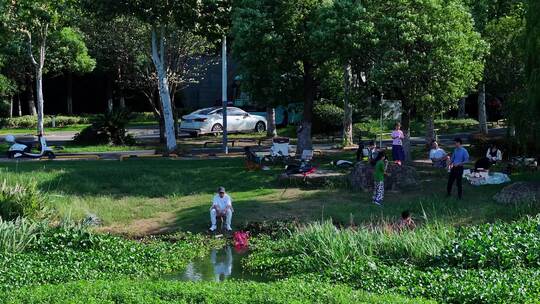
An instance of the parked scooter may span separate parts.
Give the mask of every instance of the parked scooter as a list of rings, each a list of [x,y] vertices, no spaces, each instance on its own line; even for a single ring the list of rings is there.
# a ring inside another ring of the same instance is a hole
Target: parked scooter
[[[28,142],[18,142],[13,135],[8,135],[5,137],[5,141],[11,144],[11,145],[7,153],[8,158],[12,159],[25,158],[35,158],[48,157],[49,159],[53,159],[56,157],[52,149],[53,148],[48,147],[46,141],[45,137],[41,136],[37,136],[39,140],[41,149],[39,153],[32,153],[32,143]]]

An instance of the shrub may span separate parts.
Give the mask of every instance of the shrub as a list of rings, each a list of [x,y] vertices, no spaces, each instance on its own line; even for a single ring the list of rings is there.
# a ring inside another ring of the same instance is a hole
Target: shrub
[[[178,271],[187,265],[190,260],[205,253],[213,243],[204,238],[187,234],[176,239],[174,244],[157,238],[149,238],[142,241],[133,241],[114,236],[89,232],[84,226],[61,225],[57,227],[48,227],[36,234],[36,238],[21,252],[8,252],[0,253],[0,290],[6,290],[30,285],[49,284],[55,284],[78,280],[86,280],[157,277],[168,272]]]
[[[76,282],[63,285],[49,285],[22,289],[0,295],[2,303],[17,303],[21,302],[36,303],[71,303],[78,302],[101,303],[219,303],[227,304],[278,303],[284,304],[293,303],[325,303],[343,304],[352,303],[432,303],[421,299],[409,299],[394,295],[374,295],[359,291],[353,290],[349,287],[324,283],[306,282],[298,280],[290,280],[272,283],[234,282],[208,283],[174,282],[168,281],[123,281]]]
[[[37,120],[36,116],[27,115],[19,117],[7,118],[0,119],[0,127],[5,128],[12,129],[25,128],[37,128]],[[64,127],[80,125],[84,124],[88,124],[95,119],[95,116],[54,116],[55,123],[55,127]],[[47,128],[52,126],[53,116],[44,116],[44,126]]]
[[[0,218],[0,252],[7,253],[11,253],[22,252],[27,248],[35,241],[37,232],[39,228],[39,225],[23,218],[19,218],[14,221],[5,221]]]
[[[74,137],[75,144],[92,145],[101,145],[105,144],[122,145],[131,145],[135,143],[133,137],[127,133],[126,128],[132,115],[127,110],[116,110],[97,117],[95,122],[90,126],[84,129]]]
[[[4,220],[13,220],[22,217],[36,218],[40,216],[45,209],[46,199],[46,195],[37,189],[37,185],[33,182],[30,182],[25,185],[17,184],[13,185],[9,185],[5,179],[0,186],[0,217]]]
[[[539,217],[507,224],[501,223],[464,228],[458,232],[449,227],[440,226],[422,227],[401,234],[386,234],[378,230],[370,231],[363,229],[357,232],[350,230],[339,230],[329,224],[309,226],[305,229],[297,231],[287,239],[254,241],[255,251],[248,257],[246,266],[254,271],[263,272],[277,278],[301,275],[334,282],[345,283],[370,292],[393,292],[416,297],[420,296],[449,303],[520,303],[537,301],[540,295],[540,267]]]
[[[331,133],[336,132],[341,130],[343,125],[344,111],[343,109],[331,103],[325,103],[322,102],[315,104],[313,111],[313,133]]]
[[[486,268],[490,267],[506,269],[516,267],[540,267],[540,216],[533,218],[529,218],[510,224],[506,223],[486,224],[477,226],[462,228],[452,243],[442,253],[439,259],[446,264],[463,268]]]

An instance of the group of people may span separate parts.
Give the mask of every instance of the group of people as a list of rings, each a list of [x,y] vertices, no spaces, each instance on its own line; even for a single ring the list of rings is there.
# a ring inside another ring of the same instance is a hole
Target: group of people
[[[455,183],[457,187],[458,198],[462,200],[463,192],[462,182],[464,171],[464,165],[469,162],[469,152],[463,146],[463,141],[459,138],[454,138],[455,147],[453,153],[448,153],[438,145],[437,141],[432,141],[429,156],[434,167],[448,169],[447,195],[450,197]],[[357,160],[360,160],[364,155],[367,156],[368,161],[374,168],[373,176],[374,184],[374,191],[372,199],[374,204],[381,206],[384,198],[385,186],[384,182],[388,167],[388,162],[385,150],[378,149],[375,141],[370,141],[367,148],[359,147],[357,154]],[[226,231],[232,231],[231,227],[232,215],[234,211],[231,197],[225,193],[224,187],[219,187],[218,192],[214,197],[210,211],[211,224],[210,231],[214,232],[217,228],[217,221],[220,217],[225,224]],[[393,160],[397,165],[401,165],[405,159],[403,144],[404,135],[401,129],[401,125],[397,122],[391,136],[392,138],[392,156]],[[492,144],[487,151],[485,156],[478,160],[475,164],[475,170],[488,170],[494,164],[502,160],[502,153],[495,144]]]

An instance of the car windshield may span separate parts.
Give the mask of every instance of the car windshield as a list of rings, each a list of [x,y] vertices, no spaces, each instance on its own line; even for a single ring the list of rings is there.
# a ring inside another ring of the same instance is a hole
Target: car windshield
[[[205,109],[201,109],[196,111],[190,114],[207,115],[208,115],[215,111],[218,108],[203,108]]]

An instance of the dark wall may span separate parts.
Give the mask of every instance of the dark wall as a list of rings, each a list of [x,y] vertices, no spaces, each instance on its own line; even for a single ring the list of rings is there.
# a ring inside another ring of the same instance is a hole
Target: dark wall
[[[73,109],[75,114],[86,113],[102,113],[106,110],[107,104],[106,83],[107,79],[105,74],[98,72],[94,72],[86,75],[73,75]],[[221,65],[216,58],[208,58],[218,63],[209,66],[206,72],[197,84],[190,85],[177,95],[176,102],[179,108],[186,107],[184,108],[194,109],[211,106],[221,102]],[[67,80],[65,76],[52,77],[45,77],[44,84],[45,112],[50,115],[66,113],[67,109],[66,103],[67,95]],[[140,112],[145,111],[151,111],[146,98],[140,93],[137,90],[125,92],[127,106],[134,111]],[[232,94],[232,84],[236,71],[236,64],[229,59],[228,88],[230,97]],[[119,105],[119,96],[113,91],[115,106]]]

